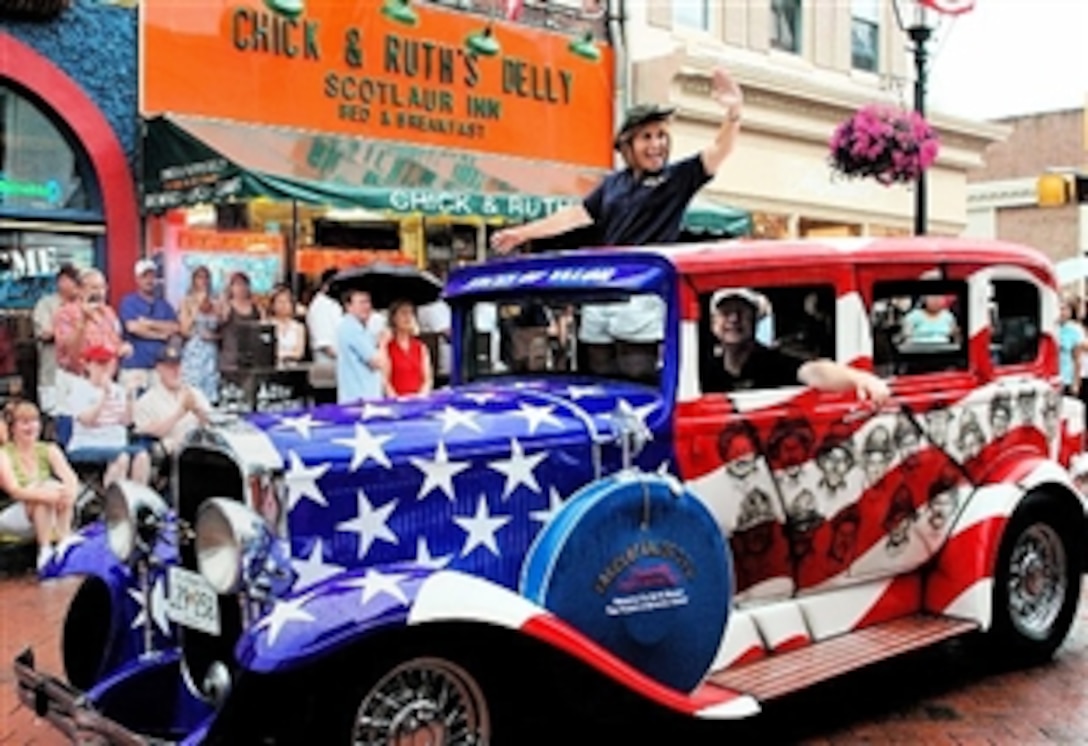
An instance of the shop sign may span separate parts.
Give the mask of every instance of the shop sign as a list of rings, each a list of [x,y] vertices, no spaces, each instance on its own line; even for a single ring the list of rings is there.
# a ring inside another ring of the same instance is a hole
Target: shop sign
[[[320,132],[380,138],[608,168],[612,165],[613,66],[611,49],[602,46],[597,60],[573,53],[569,35],[497,21],[488,36],[490,49],[465,43],[484,28],[486,17],[413,2],[414,24],[399,23],[384,12],[381,1],[308,0],[299,16],[280,16],[258,0],[209,0],[199,3],[180,3],[175,0],[145,0],[142,11],[142,112],[146,117],[167,113],[205,116],[270,126],[286,126]]]
[[[42,277],[52,277],[59,269],[56,247],[37,247],[35,248],[0,250],[0,276],[9,281],[20,281],[31,278]]]
[[[205,202],[209,203],[221,201],[239,195],[243,187],[242,178],[233,174],[233,166],[224,158],[210,158],[204,160],[169,166],[160,170],[157,175],[159,189],[145,193],[143,199],[145,208],[149,210],[163,210]]]
[[[52,291],[56,274],[63,262],[70,262],[79,267],[90,266],[93,257],[90,250],[59,250],[54,246],[36,246],[32,247],[0,249],[0,309],[31,309],[41,296]]]
[[[21,181],[7,178],[0,173],[0,201],[22,201],[37,200],[52,206],[59,206],[63,201],[63,191],[59,182],[55,180],[40,182]]]
[[[566,206],[580,202],[580,197],[551,197],[531,195],[507,194],[492,195],[424,190],[390,190],[386,208],[399,212],[420,213],[433,215],[493,217],[511,220],[531,220],[549,215]]]

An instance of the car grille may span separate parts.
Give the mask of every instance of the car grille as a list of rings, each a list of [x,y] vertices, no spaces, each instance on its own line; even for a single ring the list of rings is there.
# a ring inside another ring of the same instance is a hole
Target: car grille
[[[176,497],[177,515],[183,526],[195,527],[197,512],[205,500],[214,497],[227,497],[244,501],[244,478],[239,463],[224,451],[192,445],[179,455],[177,466]],[[183,664],[185,675],[195,692],[200,693],[203,682],[210,666],[218,660],[231,667],[233,647],[242,631],[241,605],[237,596],[219,596],[219,607],[221,634],[217,637],[197,630],[185,628],[180,631]],[[184,539],[179,546],[179,554],[182,565],[189,570],[197,571],[194,541]]]

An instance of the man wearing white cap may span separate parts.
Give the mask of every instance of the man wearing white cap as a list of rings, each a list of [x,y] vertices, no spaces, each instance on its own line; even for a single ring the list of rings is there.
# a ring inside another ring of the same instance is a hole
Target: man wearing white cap
[[[725,288],[714,293],[710,301],[711,330],[720,343],[721,361],[715,364],[704,379],[704,391],[726,392],[750,389],[771,388],[801,384],[825,391],[855,391],[859,399],[881,405],[888,399],[890,392],[885,382],[872,374],[826,359],[803,360],[757,342],[755,334],[757,318],[767,312],[769,304],[764,296],[747,288]]]
[[[158,270],[154,260],[144,258],[138,261],[135,266],[137,290],[122,297],[119,308],[119,315],[123,328],[125,341],[132,345],[133,353],[121,362],[120,383],[128,389],[139,391],[145,389],[150,385],[154,368],[167,339],[179,331],[177,315],[173,307],[157,293]]]

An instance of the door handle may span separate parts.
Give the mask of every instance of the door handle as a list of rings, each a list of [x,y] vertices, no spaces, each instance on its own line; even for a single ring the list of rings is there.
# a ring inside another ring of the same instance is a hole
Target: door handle
[[[891,414],[900,411],[902,407],[885,404],[881,406],[877,406],[867,403],[862,403],[853,406],[845,413],[842,419],[843,423],[852,424],[861,421],[867,420],[880,414]]]

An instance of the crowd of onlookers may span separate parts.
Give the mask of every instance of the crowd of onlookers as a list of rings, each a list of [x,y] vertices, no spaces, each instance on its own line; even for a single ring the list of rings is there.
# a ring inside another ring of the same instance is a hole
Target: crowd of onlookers
[[[39,364],[37,400],[8,401],[0,428],[0,536],[32,537],[38,543],[40,568],[72,531],[74,507],[80,490],[79,465],[98,467],[101,489],[122,478],[145,484],[162,477],[179,445],[194,428],[208,421],[219,400],[225,381],[246,373],[241,351],[243,326],[254,322],[274,327],[276,365],[306,365],[310,381],[324,381],[339,402],[429,392],[437,376],[448,373],[448,343],[429,347],[420,340],[421,330],[448,339],[449,311],[441,300],[418,311],[409,301],[396,301],[384,313],[373,309],[368,292],[350,291],[335,299],[329,293],[336,270],[327,270],[307,308],[300,308],[289,285],[278,286],[264,300],[256,297],[244,272],[231,274],[225,293],[216,293],[208,268],[194,269],[189,287],[177,308],[161,295],[156,264],[144,258],[135,264],[136,289],[120,299],[116,309],[109,305],[106,278],[100,270],[63,266],[56,275],[56,291],[40,299],[33,312]],[[50,424],[49,440],[43,439],[45,422]]]

